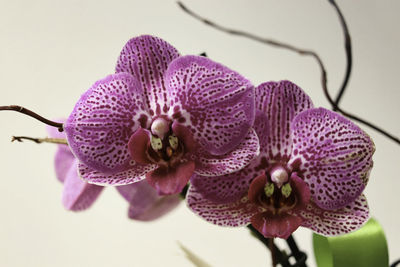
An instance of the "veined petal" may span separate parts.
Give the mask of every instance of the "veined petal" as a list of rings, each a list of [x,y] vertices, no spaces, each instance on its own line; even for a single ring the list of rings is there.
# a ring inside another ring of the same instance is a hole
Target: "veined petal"
[[[119,74],[110,75],[94,84],[86,93],[82,95],[64,126],[70,148],[77,158],[87,166],[100,172],[111,174],[123,171],[127,169],[131,160],[128,150],[127,144],[133,132],[141,126],[147,128],[148,118],[147,109],[143,99],[143,93],[140,85],[136,79],[131,75],[127,73],[117,73]]]
[[[237,201],[229,203],[223,204],[219,204],[209,200],[203,197],[197,190],[195,186],[191,185],[188,192],[186,200],[189,208],[196,214],[200,216],[207,221],[214,224],[222,226],[231,226],[235,227],[248,225],[252,216],[259,212],[257,208],[254,204],[250,203],[246,195]]]
[[[194,175],[191,180],[191,182],[195,187],[197,192],[198,192],[205,198],[216,203],[229,203],[234,202],[240,199],[247,194],[251,181],[258,176],[265,172],[257,166],[259,166],[259,159],[257,159],[252,161],[248,166],[236,172],[231,173],[226,175],[216,176],[208,176]]]
[[[223,155],[237,146],[247,134],[254,121],[254,88],[250,82],[239,74],[218,63],[214,62],[207,58],[198,56],[186,56],[175,59],[169,66],[166,75],[166,85],[170,93],[171,101],[170,116],[191,129],[196,142],[213,155]]]
[[[199,148],[195,153],[196,168],[195,173],[200,175],[209,176],[216,176],[228,174],[239,170],[243,168],[249,164],[255,157],[259,155],[259,143],[257,135],[253,129],[250,129],[247,135],[241,143],[233,150],[223,155],[218,156],[212,155],[205,150],[206,149]]]
[[[341,209],[328,211],[320,208],[312,202],[307,206],[308,207],[299,213],[305,220],[302,224],[302,226],[309,228],[319,234],[326,236],[333,236],[348,233],[356,230],[362,226],[369,219],[369,210],[367,201],[364,195],[360,195],[355,201],[350,203]]]
[[[225,163],[215,159],[207,159],[207,162],[211,160],[211,162],[206,164],[201,164],[197,162],[195,173],[199,174],[192,177],[191,182],[195,187],[197,192],[198,192],[204,197],[216,203],[226,203],[235,202],[247,194],[251,181],[258,176],[265,173],[264,172],[267,166],[265,155],[261,155],[249,161],[251,162],[247,166],[241,165],[242,169],[236,171],[225,175],[216,176],[215,173],[222,172],[227,166],[220,164]],[[238,148],[248,146],[244,142]],[[236,158],[232,154],[232,159]]]
[[[324,209],[333,210],[341,208],[353,201],[361,194],[367,182],[372,164],[372,157],[374,150],[374,146],[371,139],[357,126],[349,120],[338,114],[322,108],[306,110],[294,119],[292,126],[293,149],[290,164],[300,164],[299,168],[302,172],[303,179],[309,186],[313,200],[320,207]]]
[[[117,187],[117,189],[121,194],[130,204],[128,214],[129,218],[142,221],[149,221],[157,219],[161,217],[169,212],[179,205],[181,200],[179,195],[160,196],[153,187],[149,185],[147,181],[141,181],[136,183]]]
[[[104,187],[91,184],[88,183],[79,178],[77,169],[78,165],[78,160],[75,159],[74,163],[70,167],[65,179],[63,192],[62,199],[63,204],[66,209],[74,211],[78,211],[86,209],[90,207],[98,197]]]
[[[268,156],[268,159],[288,159],[291,152],[292,142],[290,134],[291,132],[291,123],[295,116],[301,112],[314,107],[311,100],[300,87],[289,81],[281,81],[279,82],[267,82],[256,87],[256,109],[262,112],[263,116],[258,116],[254,127],[259,135],[261,148],[261,152],[265,152]]]
[[[146,175],[146,179],[150,185],[156,189],[158,194],[163,195],[169,195],[176,194],[180,193],[188,182],[190,178],[193,174],[194,168],[195,170],[195,165],[193,161],[179,163],[179,164],[173,168],[160,167],[150,172]]]
[[[165,41],[159,38],[147,35],[143,35],[129,40],[122,50],[119,57],[116,68],[116,72],[127,72],[134,76],[139,81],[144,91],[146,105],[149,107],[151,116],[163,113],[167,113],[169,106],[169,96],[164,84],[164,74],[170,62],[179,56],[178,52],[175,48]]]
[[[157,164],[145,164],[147,165],[137,164],[133,165],[128,169],[124,171],[118,173],[112,174],[106,174],[95,170],[81,163],[78,166],[78,172],[81,178],[88,182],[88,183],[100,185],[124,185],[137,182],[145,179],[146,174],[151,171],[157,168]]]

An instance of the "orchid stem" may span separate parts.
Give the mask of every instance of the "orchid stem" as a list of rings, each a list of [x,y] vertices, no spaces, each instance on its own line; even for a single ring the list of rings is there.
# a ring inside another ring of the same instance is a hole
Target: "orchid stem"
[[[334,0],[328,0],[333,6],[338,14],[339,18],[342,28],[344,36],[346,57],[346,67],[345,76],[338,94],[334,102],[336,106],[338,106],[341,99],[347,86],[350,76],[352,68],[352,51],[351,38],[347,24],[343,15],[339,7]],[[335,111],[335,106],[334,109]]]
[[[68,145],[68,143],[66,139],[60,138],[35,138],[24,136],[12,136],[12,138],[11,142],[17,141],[19,142],[23,142],[24,140],[28,140],[39,144],[42,143],[46,143],[61,144]]]
[[[34,118],[50,126],[56,127],[61,133],[63,130],[63,124],[61,123],[55,122],[47,119],[28,109],[21,106],[15,105],[12,105],[8,106],[0,106],[0,111],[5,110],[7,110],[19,112]]]
[[[261,43],[292,51],[302,55],[312,56],[317,62],[321,70],[321,80],[323,91],[332,109],[353,120],[363,124],[375,130],[396,143],[400,146],[400,139],[372,123],[367,121],[340,108],[338,104],[346,86],[350,76],[352,59],[350,41],[346,44],[348,64],[344,82],[343,83],[337,99],[334,101],[328,91],[327,84],[327,76],[326,69],[321,59],[317,53],[309,50],[298,48],[292,45],[271,39],[258,36],[247,32],[229,28],[222,26],[202,17],[186,7],[182,2],[178,1],[177,3],[181,9],[189,15],[209,26],[220,31],[233,35],[244,37]],[[347,26],[342,19],[342,27],[346,26],[345,31],[345,36],[348,35]],[[333,0],[329,0],[331,4],[335,7],[338,12],[340,12],[336,4]],[[339,18],[343,17],[341,13],[339,13]]]
[[[260,241],[270,250],[272,258],[272,263],[275,264],[279,263],[282,267],[289,267],[291,266],[288,260],[288,257],[284,251],[283,252],[278,248],[274,242],[274,240],[269,238],[266,238],[260,233],[251,224],[247,226],[250,230],[253,235]]]

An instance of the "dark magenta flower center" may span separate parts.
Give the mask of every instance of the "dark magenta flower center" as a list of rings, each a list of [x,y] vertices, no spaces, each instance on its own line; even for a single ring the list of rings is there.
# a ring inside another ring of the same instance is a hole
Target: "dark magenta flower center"
[[[249,200],[261,208],[262,212],[270,212],[275,215],[284,213],[304,205],[309,202],[309,191],[308,187],[302,179],[301,179],[296,172],[292,172],[283,166],[276,166],[269,169],[263,174],[255,178],[250,185],[250,188],[248,194]]]

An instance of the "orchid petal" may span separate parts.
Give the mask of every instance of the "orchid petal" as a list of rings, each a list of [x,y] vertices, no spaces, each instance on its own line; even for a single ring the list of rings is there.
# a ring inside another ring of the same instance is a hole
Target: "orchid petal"
[[[235,163],[237,153],[235,157],[234,151],[229,153],[230,157],[222,161],[215,156],[207,158],[202,155],[201,161],[197,159],[195,172],[197,175],[192,176],[191,183],[195,186],[197,191],[206,198],[217,203],[225,203],[234,202],[238,200],[246,194],[249,188],[251,181],[256,177],[264,173],[265,161],[265,157],[258,157],[250,161],[246,167],[247,162],[244,164]],[[214,174],[224,173],[224,168],[231,169],[226,163],[239,165],[235,166],[243,168],[229,174],[217,176]],[[244,142],[237,148],[250,148],[253,146]],[[232,159],[235,160],[231,163],[230,163]]]
[[[130,138],[129,142],[128,143],[128,148],[132,159],[138,163],[143,164],[147,164],[151,163],[150,159],[148,157],[147,152],[149,145],[150,140],[149,135],[150,135],[149,131],[142,128],[139,128]]]
[[[175,167],[172,168],[160,167],[151,172],[146,175],[147,182],[151,185],[157,190],[158,194],[167,195],[176,194],[181,192],[188,182],[193,173],[195,166],[194,161],[189,161],[180,163]]]
[[[256,109],[262,112],[264,116],[259,115],[254,127],[259,135],[261,148],[261,152],[267,154],[269,159],[284,160],[289,158],[291,151],[292,142],[290,134],[291,132],[291,122],[296,115],[303,111],[313,107],[312,101],[300,87],[289,81],[282,81],[278,82],[267,82],[256,87]]]
[[[103,173],[114,174],[126,170],[129,166],[131,159],[128,150],[127,144],[133,132],[141,126],[147,128],[147,121],[148,117],[143,99],[143,93],[140,85],[133,76],[127,73],[120,73],[118,74],[110,75],[94,84],[86,93],[82,95],[64,126],[70,148],[77,158],[86,165],[91,168]]]
[[[350,203],[341,209],[328,211],[320,208],[312,202],[306,207],[308,208],[298,213],[306,220],[302,224],[302,226],[309,228],[319,234],[326,236],[333,236],[348,233],[361,227],[369,219],[369,210],[367,201],[364,195],[360,195],[354,202]]]
[[[157,168],[157,164],[148,164],[144,165],[136,163],[132,161],[132,165],[129,169],[113,174],[106,174],[95,170],[81,163],[78,166],[78,172],[81,178],[88,182],[88,183],[100,185],[124,185],[137,182],[145,179],[147,173]]]
[[[256,177],[264,173],[264,171],[259,168],[259,159],[257,159],[252,161],[248,166],[236,172],[225,175],[217,176],[208,176],[194,175],[191,180],[191,183],[195,186],[197,191],[205,198],[216,203],[221,203],[219,204],[234,202],[238,200],[247,194],[251,181]]]
[[[102,191],[104,187],[90,184],[80,179],[77,172],[78,160],[75,159],[74,163],[70,167],[65,179],[62,198],[62,203],[66,209],[74,211],[78,211],[86,209],[90,207],[98,197]]]
[[[129,212],[128,211],[129,218],[142,221],[151,221],[159,218],[166,214],[172,210],[180,204],[181,200],[179,195],[160,196],[153,187],[149,185],[147,181],[141,181],[136,183],[117,187],[117,189],[126,200],[130,203]]]
[[[166,75],[166,85],[170,93],[171,101],[170,116],[186,126],[190,127],[196,141],[206,150],[212,154],[217,155],[222,155],[231,150],[239,144],[247,134],[254,121],[254,88],[249,81],[237,73],[220,64],[214,62],[207,58],[198,56],[185,56],[175,59],[169,66]]]
[[[272,212],[262,212],[264,213],[259,213],[255,215],[251,218],[251,224],[266,238],[273,238],[277,237],[281,238],[286,239],[300,226],[303,221],[301,217],[296,216],[286,213],[273,215]]]
[[[63,183],[67,174],[68,171],[75,160],[75,158],[67,145],[57,145],[57,149],[54,160],[54,164],[56,176],[59,181]],[[65,139],[66,137],[65,133],[64,132],[60,132],[57,128],[48,126],[47,125],[46,130],[48,133],[50,138],[56,138]],[[64,123],[66,119],[59,119],[60,122]]]
[[[222,226],[231,226],[235,227],[248,225],[252,216],[259,212],[256,206],[249,202],[247,196],[242,197],[242,198],[235,202],[224,204],[219,204],[209,200],[203,197],[202,194],[198,192],[195,186],[191,185],[188,192],[187,197],[187,204],[190,209],[196,214],[200,216],[207,221],[214,224]]]
[[[251,128],[247,135],[241,143],[233,150],[223,155],[217,156],[209,154],[205,149],[199,148],[196,152],[196,168],[195,173],[200,175],[209,176],[216,176],[228,174],[239,170],[243,168],[249,164],[259,153],[259,143],[258,138],[256,132]]]
[[[58,145],[54,160],[54,164],[56,176],[57,178],[60,182],[64,182],[66,178],[68,172],[71,166],[74,162],[76,159],[72,153],[67,145]]]
[[[179,56],[178,51],[172,46],[170,44],[159,38],[147,35],[143,35],[129,40],[122,50],[116,67],[116,72],[127,72],[134,76],[139,81],[144,91],[146,102],[151,116],[167,112],[169,107],[169,102],[168,93],[165,87],[163,78],[168,66],[171,61]]]
[[[374,151],[374,146],[368,135],[364,133],[361,129],[349,120],[338,114],[322,108],[306,110],[294,119],[292,126],[293,147],[290,165],[299,165],[304,180],[308,185],[315,203],[321,208],[329,210],[333,210],[341,208],[353,201],[361,194],[368,180],[370,170],[372,166],[372,155]]]

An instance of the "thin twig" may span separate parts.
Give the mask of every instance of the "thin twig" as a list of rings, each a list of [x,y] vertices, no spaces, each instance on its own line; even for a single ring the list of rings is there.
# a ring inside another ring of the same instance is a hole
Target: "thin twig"
[[[44,143],[48,143],[61,144],[68,145],[68,143],[66,139],[60,138],[35,138],[24,136],[12,136],[11,142],[17,141],[19,142],[23,142],[24,140],[28,140],[39,144]]]
[[[15,105],[11,105],[9,106],[0,106],[0,111],[5,110],[7,110],[19,112],[34,118],[48,125],[58,128],[58,129],[61,133],[63,130],[63,124],[61,123],[55,122],[47,119],[28,109],[21,106]]]
[[[327,84],[327,75],[325,67],[321,59],[318,54],[310,50],[303,49],[281,42],[271,39],[262,37],[243,31],[233,29],[222,26],[200,16],[187,8],[182,2],[179,1],[177,2],[181,9],[191,16],[215,29],[219,30],[226,33],[233,35],[241,36],[261,43],[281,48],[287,49],[291,51],[299,53],[301,55],[305,55],[312,56],[317,62],[321,70],[321,80],[323,91],[325,96],[329,102],[333,110],[338,112],[347,117],[365,125],[377,131],[388,138],[400,145],[400,139],[397,137],[389,133],[385,130],[377,126],[372,123],[367,121],[340,108],[335,102],[330,95],[328,91]],[[344,85],[346,86],[347,82]]]
[[[338,94],[334,102],[336,106],[338,106],[340,101],[347,86],[350,76],[352,68],[352,52],[351,37],[344,17],[340,9],[334,0],[328,0],[333,6],[338,14],[341,25],[343,31],[345,44],[344,43],[346,55],[346,67],[345,76]],[[335,106],[333,110],[336,110]]]

